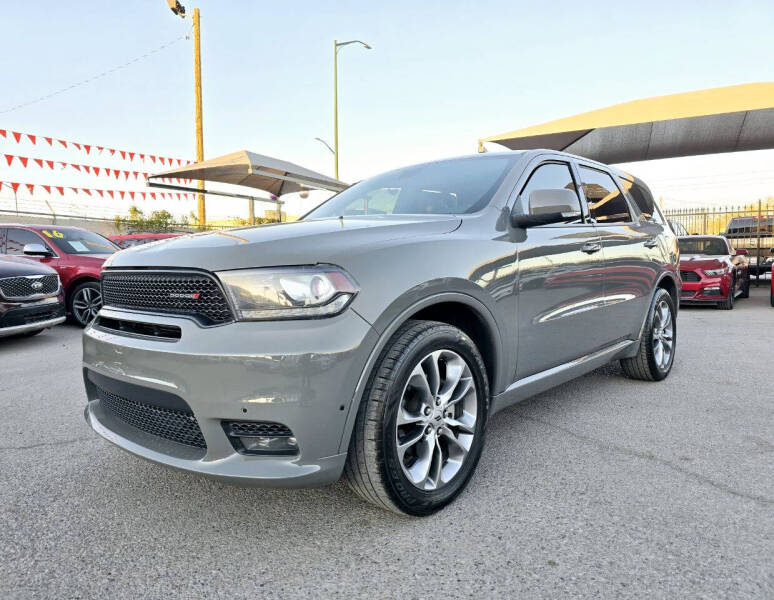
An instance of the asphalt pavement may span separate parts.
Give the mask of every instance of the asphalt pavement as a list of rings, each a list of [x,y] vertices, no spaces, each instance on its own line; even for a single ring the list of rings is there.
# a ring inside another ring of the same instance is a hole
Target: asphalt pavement
[[[753,289],[751,299],[739,300],[733,311],[686,307],[679,315],[676,363],[668,380],[658,383],[628,381],[614,364],[504,411],[492,420],[479,469],[464,494],[444,511],[425,519],[400,517],[361,502],[341,483],[318,490],[271,490],[235,487],[157,466],[123,452],[92,433],[82,418],[85,398],[81,376],[80,331],[68,324],[28,339],[0,339],[0,598],[404,598],[747,598],[774,598],[774,313],[766,291]]]

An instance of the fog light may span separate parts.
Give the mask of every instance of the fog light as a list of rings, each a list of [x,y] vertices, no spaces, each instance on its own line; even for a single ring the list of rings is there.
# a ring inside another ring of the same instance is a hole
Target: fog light
[[[296,455],[299,450],[297,440],[290,429],[283,424],[271,422],[241,421],[224,421],[222,424],[225,432],[235,450],[242,454],[267,455]]]
[[[722,295],[721,291],[719,287],[707,287],[702,290],[702,294],[706,296],[720,296]]]

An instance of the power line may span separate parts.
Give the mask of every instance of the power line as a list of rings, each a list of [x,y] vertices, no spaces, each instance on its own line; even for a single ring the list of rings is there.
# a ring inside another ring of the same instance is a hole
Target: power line
[[[93,76],[30,101],[18,104],[10,107],[6,109],[0,110],[0,114],[4,114],[44,101],[53,97],[111,74],[115,72],[128,67],[133,64],[143,60],[163,50],[184,39],[188,39],[189,35],[186,34],[174,39],[127,62],[118,65]]]

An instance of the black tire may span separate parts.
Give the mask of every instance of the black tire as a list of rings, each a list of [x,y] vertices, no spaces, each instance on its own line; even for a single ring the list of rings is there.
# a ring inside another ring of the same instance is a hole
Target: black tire
[[[84,327],[92,321],[102,304],[100,283],[95,281],[88,281],[78,285],[69,293],[68,302],[68,310],[70,319],[79,326]],[[88,306],[84,308],[81,307],[84,300]]]
[[[671,296],[665,289],[659,288],[654,295],[649,309],[645,326],[641,337],[639,350],[636,356],[623,359],[620,362],[625,374],[632,379],[647,381],[660,381],[666,378],[669,374],[673,365],[677,341],[677,325],[675,307]],[[657,363],[654,345],[654,321],[657,307],[664,301],[670,313],[673,331],[671,355],[666,365],[662,366]]]
[[[388,510],[415,516],[430,515],[454,500],[467,485],[477,465],[483,446],[489,403],[489,391],[485,365],[476,346],[464,332],[450,325],[432,321],[408,321],[391,338],[380,355],[372,373],[356,418],[345,469],[345,479],[352,490],[365,500]],[[463,359],[470,371],[476,390],[477,415],[472,443],[457,473],[446,483],[433,490],[420,489],[407,478],[399,458],[395,431],[398,409],[411,372],[428,354],[438,350],[451,350]]]
[[[742,287],[740,298],[749,298],[751,280],[749,272],[748,273]]]
[[[717,308],[723,310],[731,310],[734,308],[735,294],[735,279],[732,279],[729,290],[728,296],[717,304]]]
[[[774,306],[774,286],[773,284],[771,289],[770,296],[770,303],[773,308]],[[774,277],[774,273],[772,276]]]

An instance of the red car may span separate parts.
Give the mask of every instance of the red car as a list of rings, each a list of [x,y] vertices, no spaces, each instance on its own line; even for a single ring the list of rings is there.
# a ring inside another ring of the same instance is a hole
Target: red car
[[[99,280],[102,266],[107,257],[119,249],[113,243],[103,236],[81,228],[52,225],[0,224],[0,254],[15,255],[22,255],[54,268],[59,275],[64,293],[67,312],[73,320],[82,326],[88,324],[96,315],[102,304],[102,298]]]
[[[131,234],[108,236],[111,241],[122,249],[125,249],[136,245],[140,245],[156,241],[162,239],[177,237],[183,234],[180,233],[134,233],[136,234]]]
[[[694,236],[678,237],[678,243],[680,254],[680,273],[682,281],[681,304],[699,303],[704,304],[711,303],[722,309],[733,309],[735,297],[748,298],[750,285],[749,264],[746,250],[740,249],[735,251],[724,236]]]

